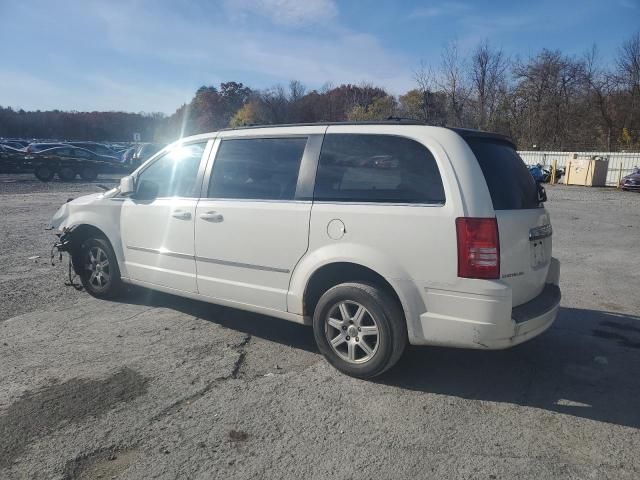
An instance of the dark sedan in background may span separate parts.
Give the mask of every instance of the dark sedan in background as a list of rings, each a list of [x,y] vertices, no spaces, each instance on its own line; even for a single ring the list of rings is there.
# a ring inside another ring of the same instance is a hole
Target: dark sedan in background
[[[125,175],[130,172],[128,166],[121,163],[118,158],[110,156],[100,155],[89,150],[71,145],[61,145],[27,154],[24,158],[25,166],[31,169],[39,180],[46,182],[52,180],[55,174],[63,181],[72,181],[78,174],[84,181],[92,181],[96,179],[99,173],[119,173]]]
[[[632,173],[622,178],[620,182],[619,187],[623,190],[627,190],[640,191],[640,168],[635,167],[632,172]]]
[[[6,144],[0,144],[0,173],[19,173],[25,171],[24,162],[25,153],[24,150],[10,146]]]
[[[68,145],[85,149],[102,156],[109,157],[113,157],[117,162],[121,152],[119,152],[106,145],[95,142],[74,142],[64,142]]]

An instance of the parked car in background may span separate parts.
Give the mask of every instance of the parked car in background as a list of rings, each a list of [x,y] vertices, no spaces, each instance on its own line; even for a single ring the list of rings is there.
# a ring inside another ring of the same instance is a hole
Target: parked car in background
[[[632,173],[622,178],[620,182],[619,187],[623,190],[627,191],[628,190],[636,191],[640,191],[640,167],[634,167]]]
[[[113,157],[114,161],[118,161],[118,153],[106,145],[94,142],[78,142],[74,141],[72,142],[64,142],[68,145],[83,148],[87,150],[91,151],[99,155],[107,157]]]
[[[143,163],[148,159],[164,148],[167,144],[153,143],[146,143],[138,146],[138,147],[132,158],[132,163],[137,166]]]
[[[126,150],[132,147],[130,146],[132,145],[121,143],[109,143],[107,146],[116,152],[122,153]]]
[[[318,348],[331,364],[346,374],[366,378],[379,375],[397,363],[407,344],[489,349],[507,348],[536,337],[552,325],[560,305],[560,264],[552,255],[552,228],[541,191],[508,138],[485,132],[389,122],[370,124],[331,124],[233,129],[185,138],[153,157],[109,192],[78,198],[61,206],[50,222],[61,236],[58,248],[70,252],[74,268],[88,293],[100,298],[114,297],[124,282],[311,325]]]
[[[122,152],[120,157],[120,161],[128,165],[132,165],[133,157],[136,152],[138,148],[139,147],[130,147]]]
[[[4,144],[0,144],[0,173],[15,173],[22,172],[26,170],[24,163],[25,153],[22,149],[12,147]]]
[[[15,149],[22,150],[26,147],[23,143],[23,142],[12,140],[5,140],[0,142],[0,145],[4,145]]]
[[[56,147],[66,146],[66,144],[62,142],[58,142],[52,143],[48,142],[44,143],[39,143],[35,142],[30,144],[25,148],[26,154],[31,154]]]
[[[28,140],[16,139],[12,139],[12,141],[16,142],[22,145],[22,148],[26,148],[32,142]]]
[[[126,174],[129,170],[114,157],[99,155],[86,149],[67,145],[62,145],[27,154],[24,162],[31,168],[38,179],[45,182],[50,181],[56,174],[62,181],[72,181],[78,174],[84,181],[92,181],[96,179],[99,173],[119,173]]]

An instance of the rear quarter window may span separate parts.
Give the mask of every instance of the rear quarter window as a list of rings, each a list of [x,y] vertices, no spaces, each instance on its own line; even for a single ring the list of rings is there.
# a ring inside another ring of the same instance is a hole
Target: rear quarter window
[[[538,191],[535,181],[515,149],[509,142],[491,138],[472,138],[464,138],[473,152],[481,168],[490,193],[494,209],[501,210],[533,209],[541,206],[538,199]]]
[[[360,134],[327,134],[324,139],[319,162],[314,193],[314,200],[324,201],[441,204],[445,202],[444,189],[436,161],[430,151],[423,145],[411,139],[390,135]]]

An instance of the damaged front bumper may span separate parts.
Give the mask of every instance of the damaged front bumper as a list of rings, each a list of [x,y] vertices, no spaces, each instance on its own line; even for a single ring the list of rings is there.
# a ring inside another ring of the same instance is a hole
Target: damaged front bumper
[[[52,249],[61,253],[64,252],[70,252],[72,248],[73,244],[73,231],[75,230],[75,226],[67,228],[65,226],[62,230],[55,233],[58,239],[54,244]]]

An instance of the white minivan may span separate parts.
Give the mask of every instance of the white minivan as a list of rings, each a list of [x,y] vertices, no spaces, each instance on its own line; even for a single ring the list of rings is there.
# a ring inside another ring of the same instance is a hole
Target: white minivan
[[[552,227],[544,206],[545,191],[535,183],[508,137],[484,132],[428,126],[409,122],[383,122],[252,127],[226,130],[182,139],[160,151],[109,192],[80,197],[61,206],[51,222],[60,232],[59,250],[67,250],[87,292],[97,297],[114,297],[126,283],[312,325],[319,351],[340,371],[358,377],[375,377],[395,364],[408,344],[493,349],[510,347],[539,335],[553,323],[560,305],[559,263],[552,255]]]

